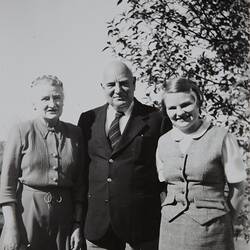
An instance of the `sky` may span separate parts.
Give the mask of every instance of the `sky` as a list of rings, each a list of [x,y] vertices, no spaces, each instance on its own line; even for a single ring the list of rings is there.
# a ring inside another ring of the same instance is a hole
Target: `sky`
[[[58,76],[64,83],[65,96],[64,111],[61,119],[69,122],[76,123],[81,112],[103,104],[105,100],[100,84],[102,71],[103,67],[114,58],[106,52],[101,51],[106,46],[107,36],[106,22],[110,20],[121,11],[124,6],[117,6],[117,0],[4,0],[0,0],[0,118],[0,140],[5,140],[11,126],[16,122],[32,118],[34,115],[29,94],[29,84],[37,77],[44,74],[50,74]]]

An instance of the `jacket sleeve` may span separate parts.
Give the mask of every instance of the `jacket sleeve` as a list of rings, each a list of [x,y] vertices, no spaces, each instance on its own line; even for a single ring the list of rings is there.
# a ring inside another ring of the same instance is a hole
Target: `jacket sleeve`
[[[73,187],[73,192],[74,202],[76,203],[80,202],[81,203],[85,203],[87,198],[87,176],[85,160],[85,156],[83,152],[83,144],[84,146],[82,134],[79,128],[76,130],[80,133],[78,133],[78,137],[77,160],[77,168],[78,170],[76,174],[75,183]]]

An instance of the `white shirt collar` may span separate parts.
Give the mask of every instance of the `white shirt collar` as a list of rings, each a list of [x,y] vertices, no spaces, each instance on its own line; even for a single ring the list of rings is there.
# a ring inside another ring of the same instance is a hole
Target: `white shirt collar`
[[[206,119],[205,118],[202,122],[201,126],[194,132],[190,134],[186,134],[179,130],[178,128],[174,127],[173,128],[171,131],[171,135],[174,140],[177,141],[181,141],[183,138],[188,137],[192,138],[193,139],[197,139],[203,136],[206,132],[210,126],[211,122]]]

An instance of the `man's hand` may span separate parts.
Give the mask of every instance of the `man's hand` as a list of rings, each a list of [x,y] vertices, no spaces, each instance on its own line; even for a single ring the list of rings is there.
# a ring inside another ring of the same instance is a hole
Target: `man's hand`
[[[80,227],[80,225],[74,225],[73,228],[73,230],[70,241],[70,248],[73,250],[79,250],[81,246],[82,241],[82,237]]]

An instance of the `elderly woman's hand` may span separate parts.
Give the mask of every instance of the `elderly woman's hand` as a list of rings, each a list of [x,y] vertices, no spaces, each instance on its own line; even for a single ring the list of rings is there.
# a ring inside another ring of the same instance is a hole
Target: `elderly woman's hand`
[[[13,203],[7,203],[2,206],[3,216],[4,214],[5,223],[3,229],[3,250],[19,250],[20,238],[20,233],[19,233],[17,221],[16,216],[16,205]]]
[[[11,228],[5,227],[7,228],[4,228],[3,246],[3,250],[19,250],[20,236],[18,230],[15,228]]]

